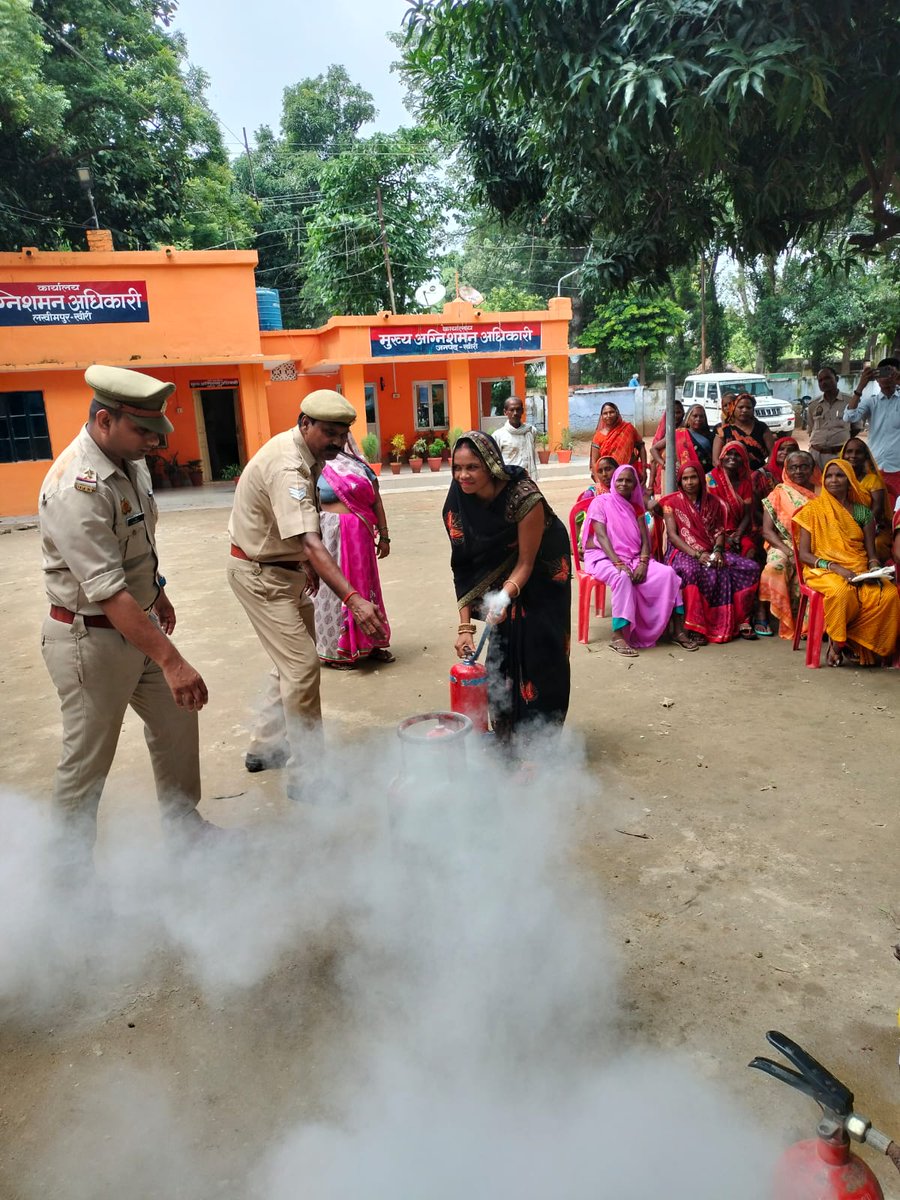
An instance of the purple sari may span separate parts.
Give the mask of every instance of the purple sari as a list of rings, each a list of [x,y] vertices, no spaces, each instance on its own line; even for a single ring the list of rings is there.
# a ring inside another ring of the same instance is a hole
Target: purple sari
[[[681,581],[673,569],[650,558],[644,581],[636,585],[627,573],[615,567],[597,540],[594,528],[595,521],[603,524],[616,558],[632,570],[638,566],[641,553],[641,524],[645,519],[644,497],[637,473],[631,465],[622,465],[613,473],[608,494],[596,496],[587,510],[582,531],[585,570],[610,588],[614,632],[630,627],[627,640],[635,649],[654,646],[667,626],[674,609],[681,604]],[[635,477],[635,486],[630,501],[618,494],[615,487],[617,478],[629,470]]]
[[[339,501],[349,509],[348,513],[321,512],[321,535],[325,547],[338,564],[353,589],[376,606],[383,618],[387,634],[381,638],[370,638],[357,627],[350,611],[332,591],[323,584],[314,600],[317,650],[321,661],[333,663],[352,663],[378,649],[387,648],[390,642],[390,630],[386,617],[375,552],[376,514],[376,491],[364,464],[347,455],[341,455],[323,468],[322,477]]]

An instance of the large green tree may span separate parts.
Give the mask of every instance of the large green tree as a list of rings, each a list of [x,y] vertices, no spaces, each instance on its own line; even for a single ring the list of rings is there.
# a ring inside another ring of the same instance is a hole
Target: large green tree
[[[616,4],[597,0],[412,0],[404,64],[424,114],[456,133],[481,197],[498,213],[536,220],[573,241],[593,240],[593,255],[609,286],[639,280],[662,283],[672,267],[693,263],[712,243],[740,258],[779,253],[803,235],[814,241],[862,210],[866,226],[850,236],[857,250],[890,247],[900,234],[898,144],[900,25],[894,0],[636,0]]]
[[[646,383],[648,360],[664,355],[668,345],[684,328],[686,314],[675,302],[666,296],[651,297],[632,294],[613,298],[598,308],[594,319],[586,328],[580,338],[580,345],[596,348],[596,362],[590,366],[598,379],[625,379],[637,366],[640,382]]]
[[[427,128],[400,129],[390,134],[379,133],[360,141],[327,161],[319,178],[320,195],[309,223],[304,256],[306,298],[325,313],[364,313],[391,306],[381,229],[382,220],[389,252],[396,311],[406,312],[415,307],[414,291],[435,272],[450,195],[438,171],[439,150]]]
[[[89,219],[89,209],[74,172],[82,164],[93,171],[95,200],[102,225],[112,229],[119,248],[143,248],[178,238],[190,245],[214,244],[231,234],[234,239],[246,240],[249,209],[233,190],[218,125],[205,100],[206,77],[187,63],[184,38],[167,28],[177,6],[170,0],[85,0],[0,0],[0,46],[4,51],[0,83],[0,245],[10,249],[26,243],[55,249],[83,245],[80,226]]]

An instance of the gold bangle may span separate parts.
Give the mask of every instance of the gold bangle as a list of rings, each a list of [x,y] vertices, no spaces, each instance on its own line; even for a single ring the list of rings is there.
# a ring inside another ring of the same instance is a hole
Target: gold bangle
[[[518,598],[521,594],[521,588],[518,583],[510,578],[505,581],[503,587],[508,593],[510,585],[516,588],[516,596],[510,598]]]
[[[461,623],[458,627],[458,633],[473,633],[476,631],[476,627],[474,623]]]

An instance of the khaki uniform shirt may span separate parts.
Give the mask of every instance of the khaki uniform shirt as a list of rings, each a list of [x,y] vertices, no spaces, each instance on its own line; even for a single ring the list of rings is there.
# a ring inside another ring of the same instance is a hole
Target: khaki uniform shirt
[[[157,584],[158,562],[155,545],[157,513],[149,471],[143,460],[118,467],[104,454],[85,428],[53,464],[41,487],[39,513],[45,586],[50,602],[81,614],[102,614],[99,601],[108,599],[125,589],[143,609],[150,610],[160,592]]]
[[[253,561],[302,560],[306,557],[297,538],[306,533],[318,533],[320,529],[316,483],[318,467],[298,428],[294,427],[271,438],[253,457],[243,470],[237,484],[229,528],[230,540]]]
[[[843,419],[844,410],[852,397],[844,393],[838,392],[833,402],[829,403],[823,395],[812,401],[809,407],[810,429],[810,448],[816,450],[838,449],[851,435],[851,430]]]

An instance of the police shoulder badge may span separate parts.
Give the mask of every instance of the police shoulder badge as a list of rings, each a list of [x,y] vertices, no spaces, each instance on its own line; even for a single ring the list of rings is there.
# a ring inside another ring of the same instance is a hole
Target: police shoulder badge
[[[121,511],[123,515],[127,517],[132,511],[132,506],[127,498],[123,498],[121,502]]]
[[[75,478],[74,483],[75,489],[83,492],[90,493],[96,492],[98,485],[96,473],[93,469],[87,468],[78,473]]]

